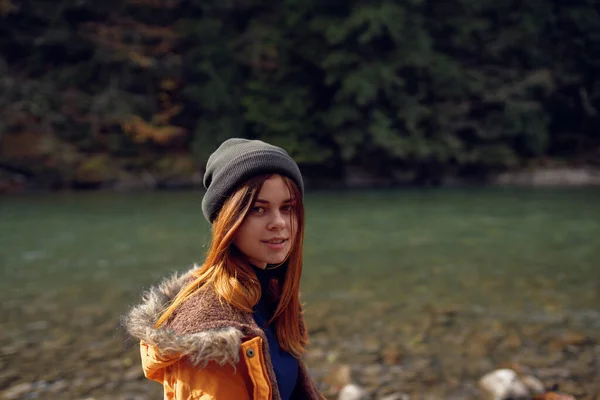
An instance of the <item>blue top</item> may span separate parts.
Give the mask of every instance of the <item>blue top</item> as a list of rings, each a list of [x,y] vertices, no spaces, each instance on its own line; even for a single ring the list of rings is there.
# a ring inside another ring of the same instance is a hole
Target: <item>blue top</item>
[[[298,376],[298,362],[296,358],[281,348],[277,339],[276,333],[273,325],[267,323],[275,310],[269,310],[265,300],[265,296],[273,271],[265,270],[254,267],[254,270],[261,285],[262,293],[261,299],[253,309],[253,317],[258,326],[262,328],[266,335],[272,362],[282,400],[289,400],[295,388]]]

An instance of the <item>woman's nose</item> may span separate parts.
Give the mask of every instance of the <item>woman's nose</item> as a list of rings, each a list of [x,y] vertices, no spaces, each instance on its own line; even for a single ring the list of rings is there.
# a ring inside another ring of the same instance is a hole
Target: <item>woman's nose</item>
[[[285,226],[286,221],[285,220],[283,216],[279,211],[275,211],[272,216],[269,225],[269,229],[283,229]]]

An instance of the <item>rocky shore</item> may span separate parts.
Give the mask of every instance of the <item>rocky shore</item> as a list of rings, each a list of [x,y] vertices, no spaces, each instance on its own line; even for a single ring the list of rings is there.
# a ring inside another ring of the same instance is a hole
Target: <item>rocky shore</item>
[[[592,166],[584,167],[536,167],[512,170],[479,178],[462,178],[454,175],[442,176],[435,180],[422,182],[412,173],[397,172],[390,177],[378,177],[358,169],[349,169],[343,177],[324,177],[314,173],[305,176],[306,187],[318,189],[352,189],[406,186],[434,186],[453,187],[490,185],[495,186],[562,187],[575,187],[600,186],[600,168]],[[106,176],[102,175],[93,179],[87,179],[72,181],[41,182],[22,173],[3,169],[0,165],[0,193],[16,193],[45,192],[55,190],[98,190],[124,192],[167,190],[202,190],[202,175],[197,169],[178,174],[151,174],[147,172],[133,173],[132,172]]]
[[[415,312],[387,303],[371,303],[350,313],[341,304],[315,303],[307,306],[306,315],[310,330],[310,346],[306,356],[307,363],[323,394],[329,399],[342,398],[340,391],[350,383],[362,389],[363,399],[488,399],[479,382],[483,376],[499,368],[510,368],[518,374],[535,377],[548,390],[559,390],[581,400],[600,400],[600,316],[593,312],[574,318],[567,315],[550,315],[525,320],[503,316],[495,316],[484,310],[428,306]],[[49,302],[30,304],[6,301],[0,306],[3,323],[0,332],[0,396],[4,399],[148,399],[161,397],[161,385],[145,379],[140,366],[137,343],[127,336],[119,323],[119,317],[125,310],[103,306],[81,306],[68,309]]]

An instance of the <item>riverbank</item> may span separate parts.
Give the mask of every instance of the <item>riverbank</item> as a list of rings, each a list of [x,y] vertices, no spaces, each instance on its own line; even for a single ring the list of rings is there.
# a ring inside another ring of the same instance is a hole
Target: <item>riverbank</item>
[[[557,388],[582,400],[597,400],[600,395],[600,316],[597,311],[573,315],[548,314],[528,317],[491,315],[484,310],[430,306],[417,312],[404,310],[388,303],[369,304],[350,315],[340,304],[324,303],[309,304],[306,311],[311,343],[305,359],[322,393],[329,399],[336,399],[340,389],[350,380],[367,390],[368,398],[377,399],[393,394],[401,394],[410,399],[482,399],[477,383],[482,376],[497,368],[510,367],[524,374],[535,376],[548,388]],[[144,378],[141,369],[137,343],[129,338],[120,326],[116,310],[102,305],[61,309],[50,301],[27,304],[3,303],[4,327],[0,334],[0,391],[6,399],[145,399],[161,397],[161,386]],[[26,315],[27,323],[15,325],[14,315]]]
[[[573,187],[600,186],[600,167],[588,166],[572,167],[566,166],[544,167],[535,167],[517,169],[475,178],[449,175],[438,179],[421,181],[412,173],[398,172],[387,178],[378,177],[358,169],[349,169],[342,178],[322,177],[312,174],[305,174],[305,181],[307,189],[370,189],[377,188],[434,186],[445,187],[492,186],[558,187]],[[59,190],[94,190],[123,192],[203,189],[201,172],[196,171],[175,175],[154,175],[147,172],[132,173],[123,173],[106,180],[97,179],[90,181],[76,181],[68,183],[45,183],[39,182],[21,173],[0,168],[0,194],[43,192]]]

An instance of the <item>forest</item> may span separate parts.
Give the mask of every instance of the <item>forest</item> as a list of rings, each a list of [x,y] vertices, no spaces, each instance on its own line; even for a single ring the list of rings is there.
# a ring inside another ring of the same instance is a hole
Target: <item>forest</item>
[[[360,170],[371,177],[415,184],[437,184],[449,176],[478,181],[506,170],[544,165],[600,166],[600,14],[594,0],[549,1],[479,0],[373,0],[351,1],[327,0],[102,0],[0,0],[0,180],[5,191],[20,185],[49,189],[74,188],[104,188],[125,182],[161,187],[198,183],[207,157],[225,138],[233,137],[258,138],[284,147],[299,162],[308,179],[336,182],[352,171]]]

